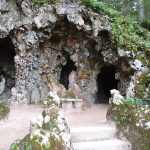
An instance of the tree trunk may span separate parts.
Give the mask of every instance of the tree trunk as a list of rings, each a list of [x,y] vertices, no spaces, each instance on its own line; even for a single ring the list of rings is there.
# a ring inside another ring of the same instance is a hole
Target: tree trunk
[[[139,20],[143,20],[145,18],[144,9],[144,5],[143,0],[139,0]]]

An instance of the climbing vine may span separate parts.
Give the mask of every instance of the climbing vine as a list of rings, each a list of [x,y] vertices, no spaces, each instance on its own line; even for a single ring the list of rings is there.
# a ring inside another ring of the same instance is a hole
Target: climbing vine
[[[106,6],[103,2],[99,2],[94,0],[82,0],[82,3],[90,7],[94,10],[100,14],[107,14],[111,19],[111,33],[112,39],[116,41],[118,46],[119,47],[130,50],[134,50],[136,52],[141,51],[145,51],[143,52],[148,53],[150,50],[150,38],[149,36],[150,32],[144,28],[141,27],[137,21],[133,20],[130,18],[124,16],[119,12],[118,12],[106,7]]]

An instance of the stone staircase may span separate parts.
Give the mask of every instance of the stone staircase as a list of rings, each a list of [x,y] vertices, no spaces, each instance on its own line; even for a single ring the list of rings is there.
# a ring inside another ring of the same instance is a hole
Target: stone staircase
[[[89,110],[82,110],[83,103],[82,99],[80,99],[60,98],[61,103],[60,107],[65,113],[65,115],[71,124],[69,124],[71,136],[72,145],[74,150],[132,150],[131,145],[128,141],[123,141],[117,138],[117,129],[114,127],[109,126],[106,121],[105,119],[103,122],[104,117],[106,114],[104,113],[103,115],[102,111],[105,111],[104,107],[106,106],[104,105],[103,105],[95,107],[92,106],[93,108]],[[91,126],[92,125],[87,126],[91,120],[93,125]],[[99,115],[96,117],[100,117],[95,119],[95,114],[97,116],[97,112]],[[92,117],[93,119],[88,119]],[[74,123],[72,125],[71,121],[72,122]],[[99,119],[99,121],[96,120]],[[81,124],[79,123],[82,122]]]
[[[117,139],[117,137],[116,132],[117,132],[115,127],[105,126],[100,127],[94,126],[96,127],[84,127],[72,128],[70,129],[71,133],[71,137],[72,143],[74,150],[131,150],[131,144],[125,141],[124,141]]]

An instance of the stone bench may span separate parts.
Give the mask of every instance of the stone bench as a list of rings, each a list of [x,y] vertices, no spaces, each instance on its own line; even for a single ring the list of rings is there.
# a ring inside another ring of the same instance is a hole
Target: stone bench
[[[82,99],[78,99],[64,98],[60,98],[60,107],[63,109],[72,109],[73,108],[78,109],[82,109],[83,103]]]

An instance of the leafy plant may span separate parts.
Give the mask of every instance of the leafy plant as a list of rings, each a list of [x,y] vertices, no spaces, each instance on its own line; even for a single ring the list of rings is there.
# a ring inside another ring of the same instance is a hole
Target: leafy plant
[[[119,119],[116,115],[114,118],[115,121],[121,123],[122,123],[127,120],[128,114],[124,114],[121,116],[119,116]]]
[[[150,30],[150,20],[146,19],[142,21],[141,25],[147,29]]]
[[[0,102],[0,120],[3,119],[9,114],[10,110],[8,106],[4,103]]]
[[[125,115],[121,116],[120,121],[122,123],[127,120],[128,114],[123,114]]]
[[[124,16],[119,12],[113,10],[107,7],[103,2],[99,2],[95,0],[82,0],[83,4],[84,4],[92,8],[92,9],[100,14],[107,14],[111,19],[111,38],[117,43],[118,47],[120,47],[124,49],[133,50],[136,52],[139,51],[150,51],[150,37],[148,36],[150,33],[149,31],[141,27],[140,26],[138,22],[130,18]]]
[[[130,107],[135,108],[139,107],[143,105],[143,101],[137,98],[128,98],[127,100],[121,99],[121,100],[123,103],[124,104]]]
[[[4,108],[0,108],[1,113],[3,110],[4,112]]]
[[[31,145],[30,145],[26,142],[25,141],[21,147],[20,149],[20,144],[22,141],[22,139],[16,139],[10,146],[11,149],[9,150],[21,150],[19,149],[28,150],[33,150]]]
[[[44,150],[48,150],[51,146],[50,143],[48,144],[46,144]]]
[[[19,144],[21,140],[22,139],[18,139],[14,140],[14,141],[10,146],[11,150],[19,150]]]
[[[136,93],[135,91],[136,97],[137,97],[141,99],[146,98],[150,98],[150,85],[149,87],[150,79],[150,73],[143,73],[138,79],[138,83],[135,87],[135,89]]]

